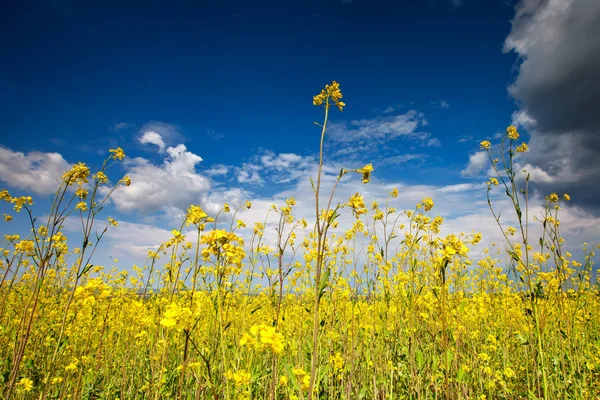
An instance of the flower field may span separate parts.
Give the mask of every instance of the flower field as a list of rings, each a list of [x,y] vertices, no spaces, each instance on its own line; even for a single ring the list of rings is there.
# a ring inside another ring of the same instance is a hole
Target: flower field
[[[36,210],[32,197],[12,195],[7,189],[0,192],[0,199],[15,208],[5,221],[20,217],[30,222],[30,236],[11,235],[5,223],[0,268],[0,391],[2,398],[37,399],[539,399],[600,399],[600,290],[592,278],[594,247],[584,245],[583,259],[575,260],[564,248],[560,233],[560,210],[570,195],[547,194],[543,216],[529,216],[529,177],[513,170],[513,158],[529,150],[512,125],[498,144],[481,142],[495,175],[486,182],[490,211],[506,241],[483,249],[479,232],[439,234],[445,217],[436,215],[434,201],[427,196],[410,210],[395,210],[394,205],[402,190],[391,189],[385,204],[370,203],[357,186],[355,195],[341,203],[334,201],[336,185],[347,174],[358,174],[365,186],[376,172],[371,164],[355,170],[342,169],[333,185],[323,185],[323,143],[331,113],[344,110],[339,84],[334,81],[313,98],[313,103],[322,113],[319,170],[312,183],[315,207],[312,222],[294,217],[295,198],[274,205],[263,221],[247,227],[242,213],[253,204],[224,205],[219,213],[211,216],[199,205],[190,205],[180,226],[174,226],[171,239],[148,251],[146,260],[122,270],[104,268],[93,263],[97,247],[107,229],[119,229],[118,222],[103,215],[102,209],[115,190],[125,190],[131,183],[129,176],[111,182],[111,167],[126,157],[122,149],[113,149],[98,172],[79,162],[63,174],[49,210]],[[508,226],[494,207],[494,191],[505,192],[513,207],[514,226]],[[71,241],[63,231],[66,219],[75,219],[81,227],[81,234]],[[351,218],[350,226],[339,223],[342,215]],[[541,237],[531,235],[533,224],[542,232]]]

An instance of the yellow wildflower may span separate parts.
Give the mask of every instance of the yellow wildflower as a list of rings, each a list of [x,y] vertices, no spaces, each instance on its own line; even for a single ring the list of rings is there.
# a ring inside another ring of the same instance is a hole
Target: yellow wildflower
[[[17,390],[22,393],[25,393],[30,392],[33,388],[33,382],[31,379],[27,378],[22,378],[17,384]]]
[[[529,149],[527,144],[523,142],[521,145],[516,148],[516,151],[520,153],[523,153],[528,151]]]
[[[512,140],[518,140],[519,138],[519,134],[517,131],[516,127],[512,126],[509,126],[506,131],[508,137]]]
[[[357,170],[358,172],[362,174],[362,181],[364,185],[370,181],[370,177],[373,170],[373,167],[371,163],[370,163],[366,165],[359,170]]]
[[[124,151],[122,150],[123,149],[119,147],[115,149],[109,149],[109,152],[114,160],[123,160],[125,156]]]

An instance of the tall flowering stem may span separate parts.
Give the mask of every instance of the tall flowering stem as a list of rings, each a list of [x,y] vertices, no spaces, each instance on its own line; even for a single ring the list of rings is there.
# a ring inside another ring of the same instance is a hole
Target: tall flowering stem
[[[332,212],[330,212],[332,200],[336,186],[346,171],[342,169],[332,189],[327,208],[324,213],[320,213],[319,204],[319,199],[323,168],[323,148],[330,108],[332,104],[336,105],[341,112],[346,104],[341,101],[342,95],[337,82],[333,81],[331,85],[326,85],[324,89],[312,99],[315,106],[324,106],[325,115],[323,125],[318,125],[322,127],[320,143],[319,163],[316,188],[312,181],[315,198],[316,232],[317,236],[317,253],[315,271],[314,304],[313,315],[313,341],[311,359],[311,370],[308,399],[312,399],[314,394],[318,356],[318,348],[319,326],[320,322],[319,313],[320,300],[328,284],[329,274],[323,275],[323,262],[327,232],[328,229],[337,217],[337,211],[340,205]]]

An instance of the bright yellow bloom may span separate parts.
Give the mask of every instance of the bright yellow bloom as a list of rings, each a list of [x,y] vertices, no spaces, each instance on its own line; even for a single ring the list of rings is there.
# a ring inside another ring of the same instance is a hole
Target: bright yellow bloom
[[[548,201],[552,203],[555,203],[559,201],[559,197],[558,194],[554,193],[553,193],[548,197]]]
[[[434,204],[433,200],[429,197],[425,197],[422,201],[423,206],[426,212],[430,211],[433,208]]]
[[[118,222],[112,218],[110,217],[108,217],[109,224],[114,226],[118,226]]]
[[[328,109],[329,105],[329,100],[331,99],[341,112],[346,104],[339,100],[343,97],[339,87],[339,83],[333,81],[331,85],[327,84],[323,90],[317,95],[313,97],[313,105],[320,106],[324,104]]]
[[[75,183],[83,184],[88,182],[90,171],[86,164],[80,162],[76,164],[68,171],[63,174],[62,179],[67,185],[71,185]]]
[[[363,197],[357,192],[352,196],[347,204],[352,210],[353,213],[356,217],[358,220],[359,215],[367,213],[367,209],[366,209]]]
[[[15,244],[15,250],[18,252],[28,253],[32,253],[35,249],[33,240],[24,240],[20,242]]]
[[[518,140],[519,138],[519,134],[517,131],[516,127],[512,126],[509,126],[506,131],[508,137],[512,140]]]
[[[115,149],[110,149],[109,152],[114,160],[123,160],[125,156],[124,151],[122,150],[123,149],[119,147]]]
[[[469,250],[465,245],[458,237],[453,234],[449,234],[443,242],[442,254],[444,259],[449,260],[455,255],[461,256],[465,256]]]
[[[262,324],[260,325],[255,325],[250,328],[250,334],[244,333],[239,342],[240,346],[253,346],[258,349],[269,349],[275,354],[281,354],[285,346],[283,335],[277,332],[275,327]]]
[[[76,196],[80,198],[85,200],[88,194],[88,190],[85,189],[81,187],[79,187],[76,191]]]
[[[521,145],[516,148],[516,151],[520,153],[523,153],[528,151],[529,149],[527,144],[523,142]]]
[[[251,374],[248,372],[244,370],[240,370],[236,372],[231,372],[233,371],[229,370],[225,373],[225,377],[229,380],[232,380],[235,384],[238,387],[246,385],[249,385],[250,383]]]
[[[363,184],[369,183],[371,174],[373,171],[373,167],[371,163],[370,163],[356,171],[362,174],[362,180]]]
[[[333,367],[334,371],[338,371],[342,369],[344,365],[344,360],[339,352],[337,352],[334,356],[330,356],[329,360]]]
[[[4,189],[3,188],[1,192],[0,190],[0,200],[7,202],[9,202],[11,201],[11,197],[8,191],[9,190]]]
[[[491,148],[491,143],[489,141],[485,140],[480,143],[480,148],[486,150],[492,149]]]
[[[563,196],[563,199],[566,201],[570,201],[571,199],[570,195],[569,195],[565,193]]]
[[[30,392],[33,388],[33,382],[31,379],[27,378],[22,378],[17,384],[17,390],[22,393],[25,393]]]
[[[103,184],[108,182],[108,178],[104,172],[100,171],[94,176],[95,180],[96,178],[100,184]]]
[[[389,193],[391,197],[396,198],[398,197],[399,193],[398,189],[394,187],[390,193]]]
[[[76,209],[83,211],[81,212],[87,211],[88,207],[87,203],[83,201],[79,202],[78,202],[75,208]]]
[[[5,213],[4,215],[3,213],[4,217],[4,221],[7,222],[12,220],[13,218],[12,216]]]
[[[204,210],[198,205],[190,205],[187,211],[186,220],[186,224],[189,225],[193,224],[199,227],[205,220],[208,216]]]

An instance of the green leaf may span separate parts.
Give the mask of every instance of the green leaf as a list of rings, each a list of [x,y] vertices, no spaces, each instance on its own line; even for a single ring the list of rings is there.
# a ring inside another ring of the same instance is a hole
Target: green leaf
[[[447,368],[448,370],[453,359],[453,354],[451,350],[449,349],[447,349],[445,353],[446,370]]]
[[[520,334],[516,334],[515,337],[519,342],[522,345],[527,345],[529,343],[527,339],[521,334],[519,333]]]
[[[359,400],[367,397],[367,389],[366,387],[362,387],[359,392],[358,397]]]
[[[327,286],[328,286],[329,280],[331,274],[331,270],[328,268],[326,268],[325,273],[321,278],[321,280],[319,284],[319,300],[321,299]]]
[[[419,370],[423,370],[422,369],[424,366],[424,357],[422,352],[420,349],[416,351],[416,356],[417,366]]]

